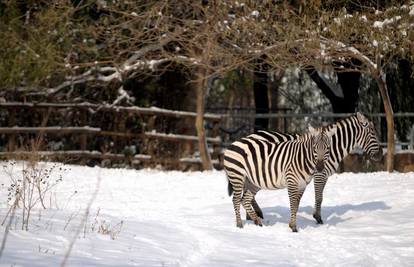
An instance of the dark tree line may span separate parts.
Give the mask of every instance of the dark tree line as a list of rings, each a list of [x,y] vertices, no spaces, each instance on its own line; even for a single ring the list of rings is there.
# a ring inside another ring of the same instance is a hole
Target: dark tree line
[[[274,108],[269,90],[269,78],[275,73],[282,73],[290,68],[297,68],[307,73],[330,102],[334,112],[355,112],[358,101],[361,75],[369,76],[377,84],[387,116],[387,134],[389,142],[389,151],[393,151],[393,111],[404,106],[403,102],[411,97],[401,98],[402,93],[410,84],[406,82],[409,73],[403,73],[412,62],[412,49],[413,31],[411,26],[413,5],[399,1],[318,1],[249,1],[245,3],[231,0],[221,1],[90,1],[86,0],[56,1],[0,1],[0,47],[5,48],[0,50],[0,96],[7,101],[54,101],[79,102],[86,101],[111,105],[154,105],[171,108],[197,111],[198,115],[195,126],[199,139],[199,148],[205,169],[211,166],[206,150],[203,121],[206,99],[209,95],[209,81],[213,77],[224,79],[228,73],[238,70],[252,77],[252,89],[257,113],[265,113]],[[335,88],[324,77],[327,72],[335,74],[337,84]],[[259,128],[268,128],[268,120],[259,119],[256,123]]]

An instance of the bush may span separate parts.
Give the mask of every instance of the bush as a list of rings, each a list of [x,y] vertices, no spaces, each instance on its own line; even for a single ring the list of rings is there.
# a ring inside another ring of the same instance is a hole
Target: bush
[[[10,208],[3,221],[2,226],[11,212],[11,211],[16,209],[21,211],[22,226],[22,230],[28,230],[31,213],[33,208],[37,206],[46,209],[45,199],[52,188],[62,181],[62,174],[59,174],[58,178],[53,178],[53,174],[58,168],[60,171],[65,170],[61,165],[62,164],[55,163],[51,165],[43,165],[36,161],[27,161],[17,162],[13,160],[3,163],[3,172],[6,173],[10,180],[10,184],[7,189],[8,191],[8,198],[7,200],[10,205]]]

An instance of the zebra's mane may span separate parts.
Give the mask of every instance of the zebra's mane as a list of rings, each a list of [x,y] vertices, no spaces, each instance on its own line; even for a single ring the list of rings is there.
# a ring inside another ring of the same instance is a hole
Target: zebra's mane
[[[261,130],[246,137],[251,138],[258,140],[267,141],[273,143],[279,143],[291,140],[295,140],[297,139],[304,140],[309,138],[308,132],[302,133],[303,134],[297,133],[292,134],[269,130]],[[356,114],[351,116],[347,117],[330,124],[324,127],[328,130],[332,129],[336,125],[340,129],[344,129],[344,125],[348,125],[349,123],[358,124],[358,119]],[[339,136],[341,135],[341,131],[337,131],[334,135]]]
[[[357,122],[358,120],[357,116],[356,115],[352,115],[352,116],[347,117],[339,120],[326,126],[327,129],[331,129],[335,125],[338,127],[343,127],[344,124],[347,125],[347,122],[351,122],[352,121]]]

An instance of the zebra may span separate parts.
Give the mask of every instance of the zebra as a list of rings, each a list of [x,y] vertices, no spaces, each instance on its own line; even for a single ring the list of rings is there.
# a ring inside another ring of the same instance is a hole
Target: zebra
[[[228,187],[229,195],[233,194],[233,202],[236,218],[236,226],[242,228],[243,224],[240,215],[240,205],[242,204],[247,213],[254,221],[256,225],[262,226],[262,222],[250,205],[255,194],[261,189],[281,189],[287,187],[289,196],[291,213],[289,226],[293,232],[297,232],[296,221],[296,215],[300,200],[307,185],[311,180],[313,172],[322,172],[324,169],[324,162],[328,160],[332,135],[334,135],[336,128],[332,126],[329,130],[321,129],[315,129],[310,126],[308,132],[292,140],[288,140],[280,143],[271,142],[261,139],[246,137],[232,143],[224,153],[224,165],[229,184]]]
[[[362,113],[357,112],[355,115],[348,117],[326,127],[328,128],[337,127],[337,131],[332,137],[332,144],[330,150],[330,156],[323,171],[319,173],[315,174],[314,181],[315,199],[315,203],[313,216],[318,224],[323,224],[321,213],[321,207],[323,199],[323,191],[329,176],[336,172],[342,159],[358,146],[374,161],[381,161],[383,156],[383,152],[378,140],[377,134],[373,123],[366,118]],[[278,143],[299,138],[299,135],[281,133],[273,131],[260,131],[248,137],[260,140],[266,140],[274,143]],[[263,213],[253,196],[251,204],[257,215],[263,219]],[[244,186],[248,187],[251,186],[247,184]]]

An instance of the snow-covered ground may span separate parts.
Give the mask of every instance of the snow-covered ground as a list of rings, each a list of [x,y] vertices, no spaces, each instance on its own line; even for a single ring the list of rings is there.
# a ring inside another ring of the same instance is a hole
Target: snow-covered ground
[[[292,233],[288,227],[289,213],[287,190],[261,191],[257,198],[263,209],[265,218],[263,228],[247,222],[243,229],[236,228],[231,198],[227,194],[227,182],[222,171],[185,173],[150,170],[103,169],[65,165],[69,170],[56,170],[53,175],[57,178],[62,174],[63,181],[55,187],[46,202],[50,209],[34,209],[28,232],[20,230],[21,210],[17,210],[0,263],[1,266],[56,266],[60,264],[76,231],[80,230],[68,262],[68,266],[385,266],[414,266],[414,173],[401,174],[397,173],[343,174],[332,176],[327,184],[323,206],[324,225],[316,225],[312,217],[313,197],[313,184],[308,187],[302,200],[298,216],[299,233]],[[1,171],[0,181],[0,216],[1,222],[8,211],[7,192],[10,178]],[[84,227],[78,229],[87,206],[99,181],[99,189]],[[5,227],[0,226],[0,235],[3,239]]]

